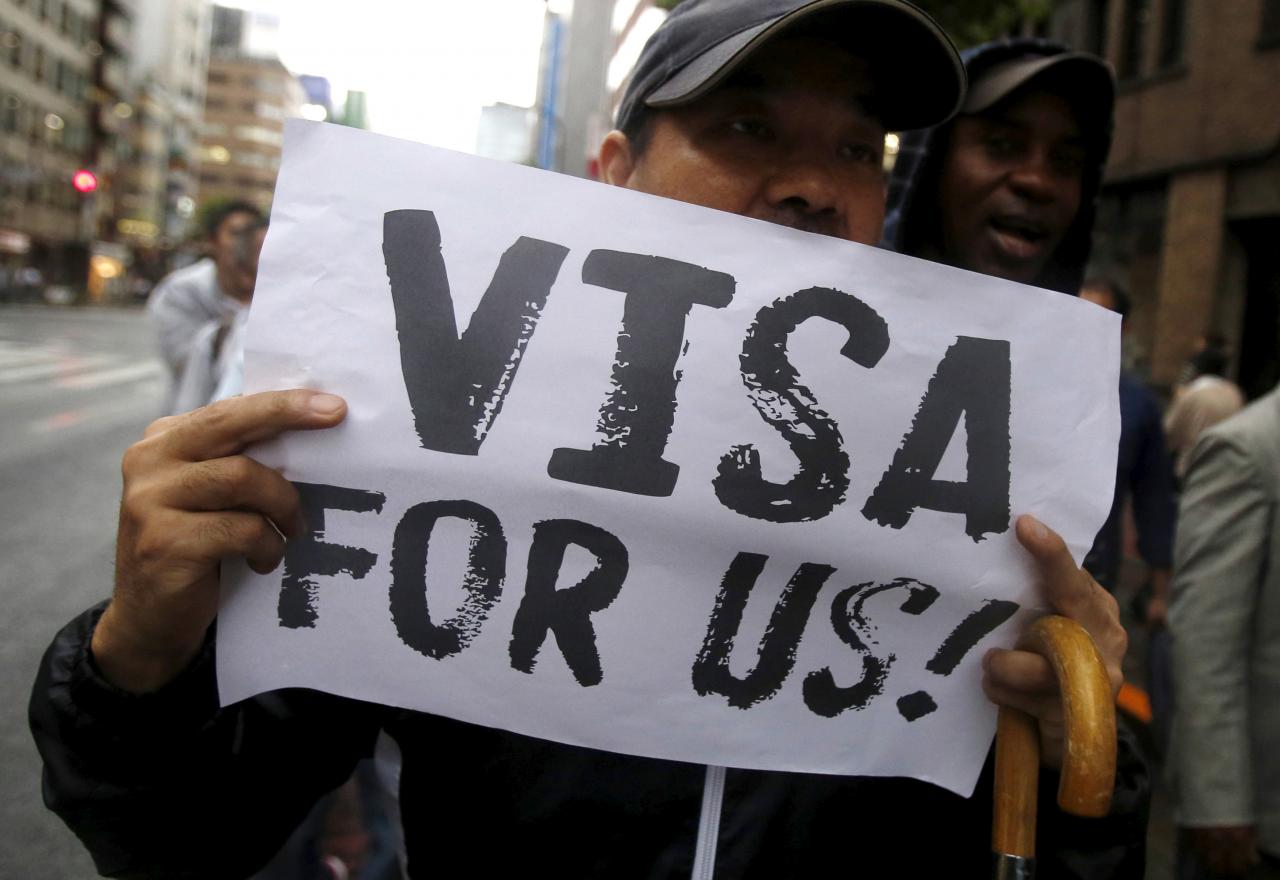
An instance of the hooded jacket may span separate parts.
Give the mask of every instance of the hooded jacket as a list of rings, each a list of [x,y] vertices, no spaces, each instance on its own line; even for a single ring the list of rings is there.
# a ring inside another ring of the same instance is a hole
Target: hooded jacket
[[[913,256],[923,256],[926,251],[940,247],[940,214],[937,203],[938,183],[954,123],[953,119],[939,126],[906,132],[901,135],[898,155],[890,180],[886,218],[881,244],[885,248]],[[1112,136],[1112,127],[1109,119],[1100,131],[1086,133],[1087,155],[1082,182],[1081,206],[1071,227],[1036,282],[1037,286],[1077,295],[1083,280],[1091,249],[1091,235],[1096,213],[1096,201]],[[1017,38],[984,44],[962,53],[970,83],[975,82],[997,64],[1030,55],[1054,56],[1071,51],[1067,46],[1048,40]]]

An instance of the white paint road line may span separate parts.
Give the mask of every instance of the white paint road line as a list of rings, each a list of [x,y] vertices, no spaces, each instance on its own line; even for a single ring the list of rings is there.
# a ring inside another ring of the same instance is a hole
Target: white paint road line
[[[57,387],[80,390],[90,389],[160,377],[164,374],[164,367],[156,362],[146,362],[105,370],[83,373],[56,380]]]
[[[114,363],[118,363],[118,359],[106,356],[90,356],[92,357],[63,358],[52,362],[44,361],[0,370],[0,386],[49,378],[55,378],[61,375],[76,374]]]

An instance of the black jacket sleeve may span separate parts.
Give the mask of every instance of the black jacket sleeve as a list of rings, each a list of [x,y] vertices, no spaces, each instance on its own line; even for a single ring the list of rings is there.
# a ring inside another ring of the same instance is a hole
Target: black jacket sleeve
[[[1141,880],[1145,875],[1146,837],[1151,791],[1148,765],[1133,735],[1121,720],[1118,730],[1117,775],[1111,807],[1107,816],[1099,819],[1085,819],[1068,815],[1056,806],[1058,772],[1042,771],[1038,794],[1039,813],[1037,877],[1043,880]]]
[[[60,631],[43,658],[30,703],[30,725],[44,762],[43,799],[84,842],[103,876],[129,878],[228,878],[247,876],[266,862],[321,795],[346,780],[357,760],[371,752],[385,710],[356,701],[303,690],[279,691],[219,709],[215,679],[212,635],[201,655],[175,680],[155,694],[133,695],[114,688],[99,675],[89,649],[93,629],[105,605],[83,614]]]

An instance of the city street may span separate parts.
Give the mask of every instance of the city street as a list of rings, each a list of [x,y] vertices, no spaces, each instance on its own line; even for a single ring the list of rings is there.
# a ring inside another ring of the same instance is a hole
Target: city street
[[[41,803],[38,758],[27,727],[26,705],[39,657],[57,629],[76,613],[107,595],[111,584],[115,514],[119,491],[119,463],[122,451],[158,413],[165,380],[162,366],[154,357],[149,329],[142,311],[0,307],[0,479],[5,503],[0,508],[0,589],[7,606],[0,620],[0,791],[7,793],[0,807],[0,877],[69,880],[97,876],[80,842]]]

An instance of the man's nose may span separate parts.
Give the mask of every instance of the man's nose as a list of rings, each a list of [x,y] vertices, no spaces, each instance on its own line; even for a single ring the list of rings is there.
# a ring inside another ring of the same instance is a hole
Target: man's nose
[[[1009,181],[1012,188],[1017,192],[1030,200],[1038,202],[1048,202],[1054,199],[1058,191],[1058,178],[1053,169],[1047,152],[1033,151],[1025,156],[1010,172]]]
[[[779,165],[769,179],[765,191],[765,196],[771,207],[792,209],[806,214],[838,214],[840,207],[840,195],[836,177],[830,165],[811,156],[790,157]]]

